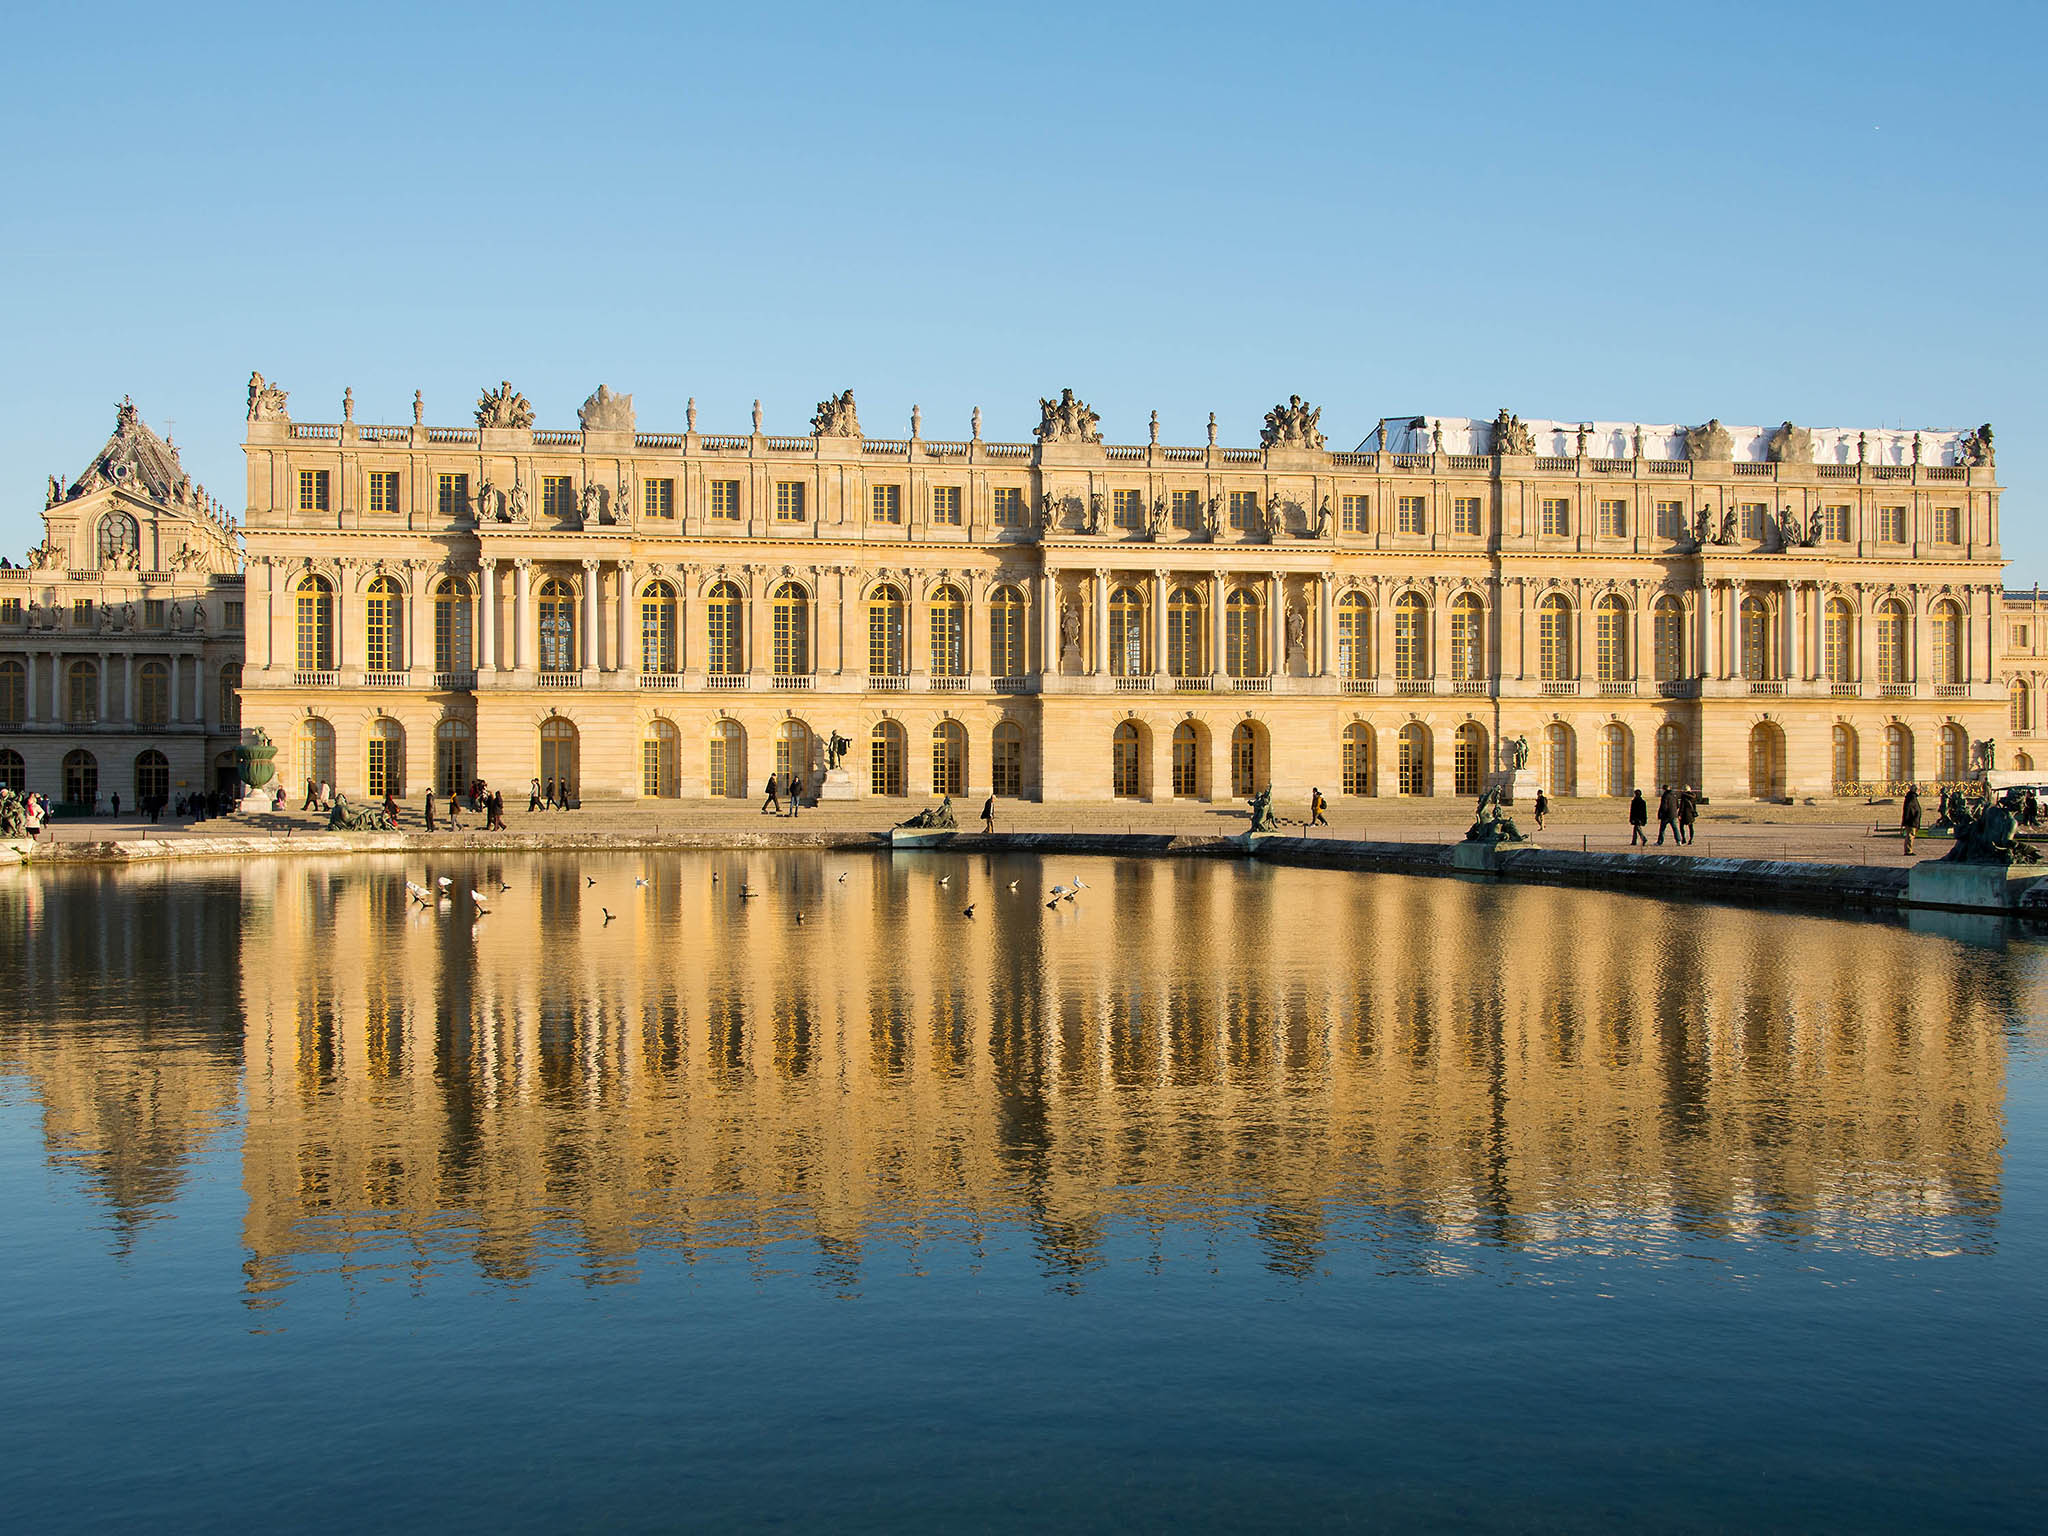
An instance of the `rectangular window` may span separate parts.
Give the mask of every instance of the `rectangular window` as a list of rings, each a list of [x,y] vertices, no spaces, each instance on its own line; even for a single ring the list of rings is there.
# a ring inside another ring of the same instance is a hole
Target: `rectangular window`
[[[445,517],[460,517],[469,510],[468,474],[442,473],[437,476],[437,499],[438,515]]]
[[[1257,493],[1249,490],[1239,491],[1234,490],[1229,493],[1229,526],[1231,530],[1242,532],[1256,527],[1258,510]]]
[[[224,603],[224,625],[227,630],[233,632],[242,631],[244,624],[244,605],[242,601],[229,600]]]
[[[299,509],[303,511],[329,511],[329,472],[325,470],[301,470],[299,474]]]
[[[2027,650],[2029,643],[2029,633],[2027,625],[2018,625],[2014,631],[2016,648],[2022,651]],[[19,605],[17,600],[16,605],[18,622],[18,611]]]
[[[167,605],[164,599],[146,599],[144,605],[145,624],[151,628],[162,628],[166,621]]]
[[[1877,535],[1880,542],[1906,543],[1907,509],[1903,506],[1888,506],[1878,508]]]
[[[1177,531],[1194,531],[1201,524],[1201,492],[1194,490],[1177,490],[1171,493],[1170,508],[1171,524]]]
[[[871,486],[871,521],[894,524],[901,522],[901,487],[893,484]]]
[[[1658,501],[1655,505],[1655,528],[1657,537],[1665,539],[1678,539],[1685,535],[1684,505],[1679,501]]]
[[[1124,531],[1140,531],[1144,526],[1143,492],[1135,489],[1121,489],[1112,491],[1112,524],[1116,529]]]
[[[932,490],[931,519],[935,525],[960,526],[962,519],[962,489],[958,486],[934,486]]]
[[[1763,503],[1742,503],[1740,507],[1740,525],[1741,537],[1745,539],[1762,540],[1769,508]]]
[[[399,471],[372,471],[368,475],[369,509],[372,513],[383,513],[394,514],[400,511],[399,498]]]
[[[654,519],[674,520],[675,514],[675,482],[672,478],[648,479],[643,482],[643,516]]]
[[[78,598],[73,600],[72,619],[75,628],[90,628],[93,622],[93,603],[91,599]]]
[[[800,523],[806,521],[806,485],[802,482],[778,482],[776,488],[775,517],[778,523]]]
[[[1544,498],[1541,503],[1539,532],[1544,537],[1564,537],[1570,534],[1570,501],[1564,498]]]
[[[23,599],[16,597],[0,599],[0,623],[11,624],[20,624],[24,622],[24,614]]]
[[[1453,535],[1472,537],[1480,536],[1482,529],[1482,500],[1478,497],[1456,497],[1453,502]]]
[[[1421,496],[1401,496],[1397,502],[1397,534],[1422,534],[1425,530],[1426,498]]]
[[[1852,508],[1847,505],[1832,505],[1824,508],[1824,535],[1827,540],[1838,542],[1850,542],[1853,537]]]
[[[1940,544],[1953,545],[1962,543],[1960,509],[1953,506],[1934,508],[1933,513],[1933,541]]]
[[[995,488],[993,492],[993,514],[995,525],[999,527],[1021,527],[1024,522],[1024,493],[1022,487],[1008,486]]]
[[[575,509],[575,495],[573,481],[570,476],[544,476],[542,482],[542,515],[567,517],[573,514]]]
[[[1365,495],[1346,495],[1341,498],[1340,509],[1340,531],[1349,534],[1363,534],[1369,531],[1370,497]]]
[[[740,483],[736,480],[714,480],[709,483],[709,517],[714,520],[739,521],[739,495]]]
[[[1622,500],[1603,499],[1599,502],[1598,513],[1599,518],[1598,535],[1604,538],[1621,538],[1627,536],[1627,503]]]

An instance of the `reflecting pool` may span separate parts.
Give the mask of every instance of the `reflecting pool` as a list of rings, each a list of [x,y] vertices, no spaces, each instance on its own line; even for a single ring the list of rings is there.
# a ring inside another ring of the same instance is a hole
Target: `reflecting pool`
[[[2048,1115],[2042,948],[1863,921],[1242,863],[755,853],[265,861],[0,878],[9,950],[0,962],[0,1381],[7,1382],[0,1502],[15,1530],[221,1526],[491,1530],[1393,1527],[2034,1528],[2047,1467]]]

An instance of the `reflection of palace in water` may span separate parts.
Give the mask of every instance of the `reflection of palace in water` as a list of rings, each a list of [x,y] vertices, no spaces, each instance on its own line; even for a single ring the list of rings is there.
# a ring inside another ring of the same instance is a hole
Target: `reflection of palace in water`
[[[501,1279],[569,1264],[600,1280],[716,1248],[846,1281],[880,1250],[977,1253],[1023,1233],[1048,1273],[1075,1274],[1111,1254],[1251,1233],[1277,1268],[1309,1270],[1339,1244],[1369,1243],[1380,1263],[1443,1262],[1458,1245],[1561,1250],[1612,1240],[1626,1252],[1712,1238],[1778,1238],[1913,1254],[1989,1244],[1998,1206],[2010,965],[1883,925],[1655,904],[1582,893],[1175,861],[1086,865],[1083,905],[1047,912],[1031,891],[1075,872],[1006,861],[730,854],[626,860],[451,862],[441,872],[495,894],[474,934],[466,898],[445,915],[409,909],[401,864],[269,860],[241,866],[246,1235],[252,1296],[309,1272],[469,1266]],[[231,1051],[182,1042],[152,1067],[100,1030],[0,1025],[0,1053],[50,1104],[53,1144],[83,1123],[104,1149],[102,1187],[167,1189],[198,1131],[233,1100]],[[150,962],[98,961],[116,992]]]

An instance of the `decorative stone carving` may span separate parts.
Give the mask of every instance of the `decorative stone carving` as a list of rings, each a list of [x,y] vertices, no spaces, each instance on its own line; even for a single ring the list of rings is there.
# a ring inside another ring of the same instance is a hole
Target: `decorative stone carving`
[[[1103,526],[1102,498],[1099,494],[1092,494],[1088,498],[1084,508],[1084,531],[1090,536],[1099,536]]]
[[[1703,425],[1683,429],[1686,458],[1691,461],[1728,461],[1732,459],[1732,437],[1716,418]]]
[[[64,492],[61,480],[57,475],[48,476],[45,511],[54,508],[64,499]]]
[[[1533,437],[1525,424],[1503,406],[1494,420],[1491,452],[1496,456],[1511,455],[1534,455]]]
[[[1995,462],[1992,425],[1987,422],[1960,440],[1957,451],[1958,462],[1971,467],[1991,467]]]
[[[1039,525],[1042,532],[1049,532],[1055,530],[1064,509],[1064,499],[1048,493],[1042,497],[1039,512]]]
[[[505,520],[514,523],[526,523],[530,521],[528,510],[528,494],[523,482],[515,478],[514,483],[507,495],[506,501]]]
[[[584,431],[634,431],[635,422],[632,395],[613,393],[601,383],[579,408],[578,419]]]
[[[1324,447],[1325,437],[1319,430],[1320,408],[1313,408],[1306,404],[1299,395],[1292,395],[1286,403],[1277,405],[1266,413],[1261,434],[1261,446],[1267,448],[1280,447],[1318,449]]]
[[[1804,464],[1812,462],[1812,445],[1811,432],[1786,421],[1772,433],[1767,445],[1767,457],[1769,461],[1779,463]]]
[[[252,371],[248,386],[247,418],[250,422],[288,420],[287,392],[268,383],[260,373]]]
[[[1313,538],[1324,539],[1329,537],[1332,521],[1330,499],[1326,496],[1315,510],[1313,526]]]
[[[1288,660],[1292,664],[1306,658],[1306,615],[1299,606],[1288,609],[1286,621]]]
[[[580,513],[582,521],[586,524],[596,524],[603,521],[603,493],[595,481],[591,480],[584,484],[580,497]]]
[[[423,393],[416,389],[413,404],[413,423],[415,427],[423,426]]]
[[[1199,532],[1203,538],[1212,541],[1217,537],[1221,526],[1221,494],[1210,496],[1202,505]]]
[[[858,438],[862,436],[862,430],[858,421],[854,393],[850,388],[835,396],[829,396],[818,404],[811,421],[812,435],[821,438]]]
[[[508,381],[502,381],[497,390],[485,390],[480,396],[474,416],[479,428],[531,428],[535,419],[533,409],[522,394],[513,390]]]
[[[1155,497],[1148,510],[1145,531],[1148,539],[1156,541],[1164,530],[1168,519],[1167,503],[1163,497]]]
[[[479,524],[491,520],[496,514],[498,494],[493,484],[486,478],[481,481],[474,495],[473,514],[473,521]]]
[[[1075,440],[1085,443],[1100,443],[1099,416],[1075,395],[1073,389],[1063,389],[1057,400],[1041,398],[1041,421],[1034,434],[1040,442]]]
[[[1277,493],[1268,496],[1262,504],[1255,506],[1253,514],[1255,530],[1268,540],[1277,537],[1283,526],[1285,503]]]

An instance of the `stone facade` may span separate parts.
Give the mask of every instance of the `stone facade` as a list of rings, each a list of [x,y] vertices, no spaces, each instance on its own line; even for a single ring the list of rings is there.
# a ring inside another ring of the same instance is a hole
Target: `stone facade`
[[[1513,418],[1416,420],[1345,453],[1324,446],[1319,411],[1295,398],[1269,412],[1261,447],[1175,446],[1105,442],[1096,413],[1070,391],[1043,401],[1034,442],[958,440],[865,437],[850,391],[824,400],[805,434],[713,433],[638,431],[629,395],[597,391],[573,430],[540,429],[509,382],[483,394],[470,427],[391,426],[294,422],[280,390],[252,379],[246,437],[250,624],[243,713],[277,742],[287,783],[327,775],[352,796],[559,777],[584,799],[756,794],[769,772],[800,772],[812,793],[1226,800],[1270,784],[1278,794],[1471,794],[1522,742],[1554,794],[1607,794],[1688,781],[1717,796],[1822,796],[1887,780],[1959,777],[2006,716],[1994,652],[2000,585],[1998,485],[1974,434],[1548,423]],[[844,777],[825,774],[832,735],[849,740]]]
[[[58,804],[136,806],[145,797],[230,787],[239,732],[239,686],[243,649],[243,592],[238,535],[226,510],[185,475],[174,447],[145,426],[131,403],[123,401],[107,443],[74,481],[49,480],[43,539],[21,565],[0,564],[0,783],[45,793]]]

